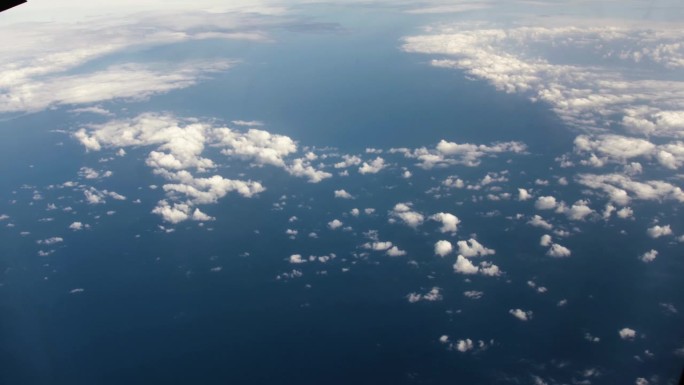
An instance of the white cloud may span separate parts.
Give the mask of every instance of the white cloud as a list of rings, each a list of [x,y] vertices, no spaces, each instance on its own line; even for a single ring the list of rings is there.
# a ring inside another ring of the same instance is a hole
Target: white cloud
[[[389,241],[375,241],[373,242],[365,243],[362,247],[373,250],[378,251],[385,251],[393,247],[393,243]]]
[[[455,263],[453,266],[455,272],[468,275],[475,274],[479,273],[479,268],[473,264],[470,260],[459,254]]]
[[[440,240],[436,242],[434,246],[434,250],[435,254],[444,257],[449,254],[453,251],[453,248],[452,243],[446,240]]]
[[[409,302],[413,303],[421,301],[427,301],[432,302],[436,301],[440,301],[444,298],[440,292],[441,289],[438,287],[433,287],[430,291],[424,294],[415,293],[411,293],[406,296]]]
[[[636,331],[630,328],[624,328],[620,330],[619,329],[618,333],[621,339],[626,340],[633,340],[636,336]]]
[[[573,204],[570,208],[563,210],[567,217],[571,220],[584,220],[588,216],[594,212],[594,210],[587,206],[587,201],[583,200],[579,200]]]
[[[552,243],[552,238],[550,235],[546,234],[543,234],[540,240],[540,245],[546,247],[550,246]]]
[[[571,255],[571,251],[567,248],[559,244],[553,243],[547,252],[546,255],[556,258],[559,258],[568,257]]]
[[[532,198],[532,195],[526,189],[522,188],[518,188],[518,200],[520,201],[524,201],[528,200]]]
[[[343,161],[334,164],[334,168],[346,168],[359,165],[363,161],[358,156],[352,155],[342,155]]]
[[[550,196],[540,196],[535,203],[535,207],[540,210],[551,210],[556,208],[558,204],[555,198],[556,197]]]
[[[407,254],[407,252],[398,248],[397,246],[393,246],[385,252],[389,256],[394,257],[403,256]]]
[[[617,211],[617,216],[620,218],[625,219],[633,217],[633,210],[629,207],[624,207]]]
[[[81,222],[75,221],[77,222],[74,222],[69,225],[69,229],[76,231],[82,230],[84,226],[83,225]]]
[[[424,221],[424,216],[417,212],[412,210],[411,203],[399,203],[395,205],[393,209],[390,213],[390,222],[392,222],[396,219],[400,219],[403,223],[413,228],[420,226]]]
[[[38,244],[45,245],[51,245],[59,243],[61,243],[65,240],[63,238],[59,237],[51,237],[43,240],[39,240],[35,242]]]
[[[468,290],[470,291],[466,291],[463,293],[465,297],[472,299],[480,299],[484,294],[483,292],[474,290]]]
[[[486,80],[499,90],[511,93],[523,93],[533,100],[548,103],[566,123],[585,129],[607,128],[615,116],[622,117],[622,126],[626,131],[663,136],[679,136],[684,123],[684,93],[680,82],[661,78],[662,68],[684,68],[684,55],[678,43],[683,37],[679,29],[668,27],[639,29],[623,25],[607,25],[577,28],[573,26],[558,25],[553,27],[522,27],[503,29],[484,29],[481,24],[462,24],[451,26],[442,25],[430,28],[430,34],[405,38],[403,49],[408,52],[447,56],[447,58],[431,60],[434,66],[464,70],[470,75]],[[586,58],[587,64],[582,65],[564,58],[562,53],[570,50]],[[614,142],[616,149],[635,150]],[[624,45],[625,49],[615,49],[616,44]],[[614,65],[613,60],[619,60],[623,65]]]
[[[655,226],[648,228],[647,231],[648,236],[652,238],[658,238],[664,236],[672,235],[672,231],[670,225],[661,226],[659,225],[655,225]]]
[[[343,222],[337,219],[331,220],[333,221],[328,222],[328,226],[331,230],[335,230],[343,226]]]
[[[149,153],[146,162],[156,173],[171,182],[162,186],[169,197],[180,204],[193,205],[213,203],[231,192],[236,192],[244,197],[252,197],[266,189],[258,182],[228,179],[220,175],[213,175],[209,177],[194,177],[191,170],[202,173],[216,168],[215,162],[203,156],[205,146],[218,147],[223,155],[249,161],[255,168],[268,165],[281,168],[291,175],[306,178],[314,184],[332,175],[316,168],[309,164],[311,157],[287,159],[297,152],[297,144],[287,136],[275,135],[263,130],[252,128],[245,132],[236,131],[229,128],[201,122],[196,119],[180,119],[168,114],[158,114],[146,113],[130,119],[114,120],[80,129],[73,135],[90,151],[97,151],[107,147],[157,147]],[[91,190],[85,192],[88,203],[103,203],[103,196]],[[167,213],[161,217],[177,220],[183,216],[161,207],[155,213]],[[187,200],[182,202],[183,195]]]
[[[442,223],[440,230],[440,232],[445,233],[452,233],[452,234],[456,233],[458,229],[458,225],[460,222],[459,218],[452,214],[448,213],[441,212],[428,217],[432,220],[437,221]]]
[[[369,163],[367,162],[363,162],[362,166],[358,168],[359,173],[364,174],[375,174],[387,167],[383,158],[377,157]]]
[[[299,254],[294,254],[289,257],[289,262],[293,264],[298,264],[305,263],[306,261],[306,259],[302,258],[303,257]]]
[[[466,257],[471,257],[491,255],[495,254],[495,250],[491,249],[485,247],[476,240],[472,238],[466,241],[457,241],[458,249],[458,253]]]
[[[639,257],[640,260],[646,263],[649,263],[655,260],[658,254],[658,250],[651,249],[650,251],[646,252]]]
[[[516,318],[522,321],[529,321],[533,316],[533,312],[531,311],[524,311],[520,309],[510,309],[508,313],[512,315]]]
[[[526,152],[526,145],[520,142],[504,142],[494,143],[490,145],[479,145],[467,143],[458,143],[441,140],[434,149],[430,149],[423,147],[412,150],[405,148],[392,148],[389,153],[402,153],[405,157],[418,160],[418,167],[425,169],[430,169],[434,167],[443,167],[451,165],[464,165],[472,167],[478,166],[481,162],[481,158],[508,152],[520,154]]]
[[[473,341],[470,339],[466,339],[464,340],[458,340],[455,345],[455,349],[459,351],[460,352],[466,352],[473,349],[474,347]]]
[[[538,215],[534,215],[527,223],[533,226],[542,228],[548,230],[550,230],[554,227],[540,216]]]
[[[339,189],[341,190],[335,190],[334,193],[335,198],[348,199],[354,199],[354,197],[349,193],[343,189]],[[357,216],[358,214],[358,209],[357,211]]]
[[[360,214],[360,210],[357,208],[352,208],[354,209],[350,210],[350,214],[353,216],[358,217]]]
[[[579,174],[577,180],[578,182],[590,188],[604,191],[609,197],[612,202],[622,206],[627,205],[631,199],[652,200],[658,201],[665,200],[674,200],[680,202],[684,202],[684,192],[678,187],[667,182],[655,180],[641,182],[633,180],[628,176],[620,174],[607,174],[603,175],[589,174]]]

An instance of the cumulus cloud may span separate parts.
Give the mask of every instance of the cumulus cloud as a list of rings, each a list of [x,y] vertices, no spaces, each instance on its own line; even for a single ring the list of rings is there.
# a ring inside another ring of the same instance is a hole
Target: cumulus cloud
[[[540,245],[546,247],[550,246],[552,243],[552,238],[550,235],[546,234],[543,234],[540,240]]]
[[[362,166],[358,168],[359,173],[364,174],[375,174],[379,172],[383,169],[387,167],[383,158],[377,157],[369,163],[367,162],[363,162]]]
[[[672,235],[672,231],[670,225],[665,225],[663,226],[657,225],[654,226],[649,228],[648,227],[647,232],[648,236],[655,239],[655,238],[659,238],[665,236]]]
[[[577,28],[568,26],[540,27],[521,27],[504,29],[486,28],[466,24],[451,26],[442,25],[430,29],[432,34],[405,37],[403,49],[408,52],[445,56],[431,61],[434,66],[464,70],[470,75],[486,80],[499,90],[511,93],[521,93],[529,96],[533,101],[540,101],[550,104],[559,117],[569,124],[586,129],[605,128],[616,115],[627,132],[665,136],[678,136],[684,123],[684,94],[679,80],[674,82],[660,78],[661,68],[684,68],[684,52],[678,48],[683,34],[674,28],[652,29],[638,29],[622,25]],[[575,50],[590,59],[591,65],[583,65],[561,59],[553,53],[568,49]],[[640,146],[630,147],[615,139],[611,148],[619,152],[643,151]],[[630,65],[607,65],[606,58],[619,60]],[[612,49],[616,43],[630,47],[627,52]],[[548,52],[553,60],[540,56],[539,52]],[[665,46],[671,47],[666,50],[658,49]],[[590,40],[597,44],[586,44]]]
[[[648,263],[653,262],[656,258],[658,254],[658,251],[651,249],[652,250],[646,252],[639,257],[639,259],[643,262]]]
[[[524,201],[528,200],[532,198],[532,195],[526,189],[522,188],[518,188],[518,200],[520,201]]]
[[[335,190],[334,193],[335,198],[348,199],[353,199],[354,197],[349,193],[343,189],[339,189],[341,190]]]
[[[469,275],[476,274],[479,272],[479,268],[472,263],[469,259],[459,254],[455,263],[453,266],[455,272],[457,273]]]
[[[331,230],[335,230],[343,226],[343,222],[337,219],[331,220],[333,221],[328,222],[328,226]]]
[[[397,246],[393,246],[387,250],[386,253],[388,256],[393,257],[403,256],[407,254],[408,253],[404,250],[399,249]]]
[[[554,227],[551,224],[538,215],[534,215],[527,223],[535,227],[539,227],[544,229],[546,230],[550,230]]]
[[[436,242],[434,246],[434,250],[435,254],[444,257],[452,252],[453,248],[452,243],[446,240],[440,240]]]
[[[265,190],[260,182],[229,179],[217,174],[207,177],[197,177],[191,172],[204,173],[216,168],[216,162],[202,155],[207,146],[219,148],[222,154],[249,162],[254,167],[272,166],[281,168],[291,175],[306,178],[313,183],[332,177],[330,173],[317,169],[309,163],[312,156],[290,159],[298,150],[296,142],[286,136],[272,134],[264,130],[251,128],[245,132],[192,119],[181,119],[169,114],[145,113],[129,119],[113,120],[79,129],[73,134],[88,151],[99,151],[104,148],[155,147],[149,152],[146,163],[155,173],[170,181],[162,187],[169,197],[180,205],[193,205],[214,203],[231,192],[236,192],[244,197],[252,197]],[[183,220],[191,218],[190,211],[186,217],[178,213],[178,209],[172,210],[162,205],[152,212],[160,214],[163,219]],[[102,195],[91,189],[85,192],[87,201],[94,204],[103,202]]]
[[[527,321],[531,320],[533,316],[533,312],[531,311],[526,311],[519,309],[511,309],[510,308],[509,313],[510,314],[521,321]]]
[[[620,174],[607,174],[603,175],[589,174],[581,174],[576,178],[579,183],[593,189],[601,190],[608,195],[611,201],[621,206],[625,206],[633,199],[660,201],[667,200],[674,200],[678,202],[684,202],[684,192],[678,187],[667,182],[655,180],[641,182],[631,179],[629,176]]]
[[[445,233],[456,233],[458,229],[458,225],[460,222],[459,218],[452,214],[448,213],[441,212],[430,216],[431,220],[437,221],[442,223],[440,230],[440,232]]]
[[[69,229],[76,231],[82,230],[84,228],[83,223],[77,221],[75,222],[74,222],[69,225]]]
[[[393,247],[393,243],[389,241],[375,241],[373,242],[368,242],[361,246],[364,247],[364,248],[377,251],[385,251]]]
[[[466,257],[473,257],[491,255],[495,254],[495,250],[491,249],[485,247],[476,240],[472,238],[466,241],[457,241],[458,249],[458,253]]]
[[[553,243],[547,252],[546,255],[556,258],[559,258],[568,257],[571,255],[571,251],[566,247],[556,243]]]
[[[626,340],[633,340],[636,336],[636,331],[630,328],[626,327],[618,331],[618,333],[621,339]]]
[[[51,237],[45,239],[36,241],[37,244],[46,245],[53,245],[59,243],[61,243],[65,240],[61,237]]]
[[[396,221],[397,219],[402,221],[405,224],[413,228],[416,228],[421,225],[424,221],[425,217],[420,213],[412,210],[412,204],[407,202],[408,203],[399,203],[395,205],[393,209],[390,213],[390,222]]]
[[[555,198],[556,197],[550,196],[540,196],[535,203],[535,208],[539,209],[540,210],[551,210],[556,208],[558,204],[558,203]]]
[[[410,303],[415,303],[421,301],[427,301],[432,302],[436,301],[440,301],[444,298],[441,293],[441,289],[438,287],[433,287],[431,290],[424,294],[420,294],[414,292],[407,295],[407,298]]]
[[[441,140],[434,149],[430,149],[423,147],[411,150],[407,148],[392,148],[389,153],[401,153],[407,158],[416,159],[418,167],[425,169],[430,169],[436,167],[443,167],[451,165],[464,165],[472,167],[478,166],[481,162],[481,158],[503,153],[513,153],[520,154],[526,152],[526,145],[520,142],[504,142],[494,143],[490,145],[479,145],[467,143],[458,143]]]

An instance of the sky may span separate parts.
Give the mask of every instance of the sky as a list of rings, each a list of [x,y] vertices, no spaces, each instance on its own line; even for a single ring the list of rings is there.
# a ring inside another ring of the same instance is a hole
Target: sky
[[[0,382],[11,384],[198,382],[205,383],[349,383],[674,384],[684,361],[682,222],[684,147],[684,8],[679,1],[532,1],[492,2],[312,1],[185,1],[61,2],[32,0],[0,16],[0,132],[0,339]]]

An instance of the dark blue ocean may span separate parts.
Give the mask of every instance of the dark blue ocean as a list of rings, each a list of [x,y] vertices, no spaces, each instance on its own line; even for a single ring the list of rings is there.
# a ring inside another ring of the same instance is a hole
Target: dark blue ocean
[[[129,59],[240,58],[235,67],[192,87],[134,103],[110,102],[101,105],[126,117],[151,110],[220,121],[260,120],[270,132],[291,136],[302,146],[334,147],[338,153],[362,154],[366,148],[434,146],[441,139],[482,144],[514,140],[528,144],[528,154],[485,159],[479,167],[460,166],[424,171],[396,154],[385,159],[412,169],[412,179],[401,179],[399,167],[373,175],[352,174],[311,184],[273,168],[250,168],[246,162],[224,163],[218,172],[230,178],[244,172],[268,188],[253,200],[233,194],[201,209],[217,219],[202,226],[187,222],[170,227],[150,212],[164,193],[147,187],[165,183],[144,164],[149,148],[127,148],[128,155],[102,164],[97,161],[108,153],[86,151],[69,133],[90,122],[104,121],[103,117],[70,115],[68,106],[0,121],[0,212],[11,219],[0,223],[0,384],[20,384],[534,384],[533,374],[565,383],[583,379],[582,370],[598,367],[603,374],[591,383],[625,384],[646,373],[658,373],[663,381],[677,374],[682,360],[672,354],[684,341],[682,315],[665,316],[657,303],[670,303],[684,311],[683,255],[677,243],[662,243],[657,263],[646,267],[634,257],[651,247],[643,245],[648,219],[661,214],[677,233],[684,232],[684,220],[675,204],[634,202],[636,221],[578,223],[579,233],[561,241],[574,252],[569,259],[550,259],[538,245],[543,230],[509,218],[533,214],[530,202],[472,202],[473,191],[455,190],[437,199],[425,192],[451,174],[473,182],[490,172],[509,171],[505,190],[514,193],[517,187],[535,188],[571,203],[583,197],[580,185],[535,187],[534,180],[565,176],[572,181],[574,171],[559,168],[553,158],[571,150],[576,131],[564,125],[546,105],[532,103],[523,95],[502,94],[483,82],[469,80],[459,71],[430,67],[427,57],[401,52],[401,37],[414,33],[430,19],[369,10],[360,17],[341,8],[333,24],[276,27],[272,43],[205,41],[134,50],[90,64],[95,67]],[[490,259],[507,273],[501,277],[467,277],[453,273],[454,257],[435,257],[433,243],[446,237],[429,221],[417,230],[387,222],[387,213],[396,203],[408,201],[423,213],[452,212],[463,221],[453,243],[476,233],[479,241],[497,252]],[[93,182],[97,188],[114,190],[129,199],[98,206],[85,205],[81,192],[68,188],[49,188],[75,179],[81,166],[112,169],[113,177]],[[408,252],[407,256],[392,258],[376,252],[360,258],[363,232],[373,229]],[[444,333],[454,339],[494,340],[486,351],[464,354],[446,349],[438,340]],[[295,252],[304,256],[337,254],[328,264],[290,265],[286,259]],[[441,287],[444,301],[408,303],[407,293],[429,291],[433,286]],[[50,256],[39,256],[36,241],[54,236],[65,238]],[[616,337],[624,325],[648,334],[628,344]],[[535,312],[531,322],[519,322],[507,313],[517,307]],[[335,217],[353,227],[352,231],[329,231],[325,225]],[[354,218],[347,214],[351,208],[376,208],[376,215]],[[303,270],[302,278],[278,281],[275,277],[294,268]],[[357,197],[353,201],[333,199],[333,190],[343,188]],[[72,232],[66,227],[75,220],[92,225],[87,231]],[[656,355],[637,366],[633,357],[647,349]],[[550,288],[544,295],[529,288],[528,279]],[[467,289],[486,293],[479,301],[462,296]],[[592,345],[583,338],[586,332],[601,337],[602,343]],[[606,199],[594,195],[591,206],[600,211]],[[45,211],[49,202],[74,211]],[[292,241],[284,232],[296,227],[300,234]],[[286,195],[284,210],[273,208]],[[176,229],[168,234],[159,225]],[[317,240],[305,236],[314,230]]]

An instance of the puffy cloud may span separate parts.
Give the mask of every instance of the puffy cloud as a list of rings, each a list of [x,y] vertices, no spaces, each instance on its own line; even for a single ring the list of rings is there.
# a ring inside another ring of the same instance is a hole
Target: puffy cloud
[[[69,225],[69,229],[76,231],[82,230],[84,226],[83,225],[81,222],[75,221],[77,222],[74,222]]]
[[[526,152],[526,145],[520,142],[504,142],[494,143],[490,145],[479,145],[467,143],[458,143],[441,140],[434,149],[430,149],[423,147],[412,150],[405,148],[395,148],[390,150],[391,153],[402,153],[406,158],[417,159],[419,168],[430,169],[434,167],[442,167],[452,165],[464,165],[472,167],[477,166],[481,163],[481,158],[488,156],[494,156],[501,153],[516,153],[518,154]]]
[[[445,233],[456,233],[458,229],[458,225],[460,222],[459,218],[452,214],[448,213],[441,212],[430,216],[431,220],[437,221],[442,223],[440,230],[440,232]]]
[[[658,254],[658,251],[651,249],[650,251],[646,252],[639,257],[639,258],[642,262],[649,263],[655,260]]]
[[[666,182],[655,180],[642,182],[636,181],[625,175],[619,174],[607,174],[603,175],[587,174],[579,174],[577,180],[579,183],[593,189],[601,190],[609,196],[610,200],[619,205],[627,205],[631,199],[652,200],[674,200],[680,202],[684,202],[684,192],[678,187]]]
[[[486,80],[499,90],[525,94],[533,100],[550,104],[555,112],[567,123],[585,129],[600,129],[608,126],[608,122],[618,116],[626,130],[644,135],[679,136],[684,123],[684,94],[680,81],[662,80],[660,67],[681,68],[684,64],[684,52],[674,48],[682,38],[682,32],[670,27],[661,29],[638,29],[622,25],[578,28],[566,26],[542,27],[523,27],[503,29],[487,29],[460,24],[453,26],[442,25],[430,29],[431,34],[404,38],[403,50],[410,52],[446,56],[449,58],[432,60],[434,66],[464,70],[470,75]],[[562,56],[553,54],[568,49],[575,50],[591,60],[591,64],[583,65],[569,61],[563,62]],[[629,148],[629,140],[623,141],[616,139],[604,151],[615,151],[619,154],[645,150],[637,146]],[[628,61],[629,65],[606,64],[605,58]],[[632,50],[629,54],[614,49],[615,44],[622,44]],[[540,56],[538,52],[546,52],[553,60]],[[668,50],[658,50],[659,46],[670,46]]]
[[[571,255],[571,251],[567,248],[559,244],[553,243],[547,252],[546,255],[556,258],[559,258],[568,257]]]
[[[518,200],[520,201],[524,201],[528,200],[532,198],[532,195],[526,189],[522,188],[518,188]]]
[[[190,218],[189,211],[190,213],[191,208],[189,205],[182,203],[176,203],[170,204],[165,200],[161,200],[157,205],[152,211],[154,213],[159,215],[166,221],[172,223],[178,223],[186,220]]]
[[[521,321],[526,321],[531,320],[533,316],[533,312],[531,311],[524,311],[520,309],[509,309],[509,314],[513,315],[513,316]]]
[[[453,266],[455,272],[468,275],[475,274],[479,273],[479,268],[473,264],[470,260],[461,255],[458,255],[456,262]]]
[[[360,210],[357,208],[352,208],[354,209],[350,210],[350,214],[353,216],[358,217],[360,214]]]
[[[633,217],[633,210],[629,207],[624,207],[619,210],[616,213],[618,217],[624,219]]]
[[[298,264],[305,263],[306,261],[306,259],[302,258],[303,257],[299,254],[294,254],[289,257],[289,262],[293,264]]]
[[[367,162],[363,162],[362,166],[358,168],[359,173],[364,174],[375,174],[387,167],[383,158],[377,157],[369,163]]]
[[[423,223],[425,219],[423,215],[417,212],[412,210],[411,203],[397,203],[394,207],[390,214],[390,223],[398,219],[405,223],[407,225],[411,227],[415,228],[419,226]]]
[[[343,226],[343,222],[337,219],[331,220],[333,221],[328,222],[328,226],[331,230],[335,230]]]
[[[581,135],[575,138],[574,144],[576,152],[582,152],[597,153],[624,164],[626,160],[637,157],[650,156],[654,151],[656,146],[647,140],[619,135],[610,134],[608,135],[601,135],[593,136]]]
[[[527,223],[533,226],[542,228],[548,230],[550,230],[554,227],[540,216],[538,215],[534,215]]]
[[[64,241],[63,238],[59,237],[51,237],[43,240],[39,240],[35,242],[38,244],[45,245],[53,245],[58,243],[62,243]]]
[[[438,287],[433,287],[430,291],[424,294],[415,293],[410,293],[407,297],[408,301],[412,303],[423,301],[427,301],[431,302],[438,301],[442,301],[443,297],[440,292],[441,289]]]
[[[334,193],[335,198],[348,199],[353,199],[354,197],[349,193],[343,189],[339,189],[341,190],[335,190]],[[357,216],[358,214],[358,208],[357,210]]]
[[[485,247],[476,240],[472,238],[466,241],[457,241],[458,249],[458,253],[466,257],[471,257],[491,255],[495,254],[495,250],[491,249]]]
[[[73,134],[88,151],[98,151],[104,148],[143,147],[152,146],[156,148],[148,154],[146,162],[156,173],[169,181],[163,187],[168,196],[179,204],[192,205],[213,203],[231,192],[236,192],[244,197],[252,197],[266,189],[259,182],[228,179],[220,175],[205,177],[195,177],[190,171],[205,172],[216,168],[214,161],[203,156],[205,146],[218,147],[223,155],[248,161],[254,166],[260,167],[268,165],[281,168],[291,175],[306,178],[314,184],[332,175],[326,172],[315,168],[309,163],[313,158],[310,154],[302,158],[287,159],[297,152],[297,144],[287,136],[272,134],[264,130],[251,128],[245,132],[201,122],[196,119],[179,119],[172,115],[145,113],[129,119],[114,120],[80,129]],[[184,217],[172,206],[166,208],[162,205],[155,212],[166,218],[177,220]],[[91,189],[84,192],[89,203],[103,203],[103,195]],[[186,220],[191,218],[190,212],[186,212]]]
[[[479,269],[479,273],[483,275],[488,276],[497,277],[502,275],[503,273],[498,266],[490,262],[489,262],[484,261],[480,263]]]
[[[587,206],[587,201],[583,200],[579,200],[573,204],[570,208],[565,209],[564,212],[570,220],[583,220],[590,214],[594,213],[594,210]]]
[[[543,234],[540,240],[540,245],[546,247],[550,246],[552,243],[552,238],[550,235],[546,234]]]
[[[334,164],[334,168],[346,168],[359,165],[363,161],[358,156],[342,155],[343,161]]]
[[[655,225],[655,226],[648,228],[647,231],[648,236],[652,238],[658,238],[663,236],[667,236],[672,234],[672,229],[671,231],[670,225],[661,226],[659,225]]]
[[[362,247],[373,250],[378,251],[385,251],[389,249],[393,246],[393,243],[389,241],[377,241],[373,242],[365,243]]]
[[[540,196],[535,203],[535,207],[540,210],[551,210],[556,208],[558,204],[555,198],[556,197],[550,196]]]
[[[618,331],[618,333],[621,339],[626,340],[633,340],[636,336],[636,331],[630,328],[626,327]]]
[[[436,255],[443,257],[447,255],[453,251],[453,248],[452,243],[446,240],[440,240],[435,243],[434,247],[434,251]]]
[[[403,256],[407,254],[407,252],[398,248],[397,246],[392,246],[391,248],[386,251],[386,254],[391,257],[394,257]]]

